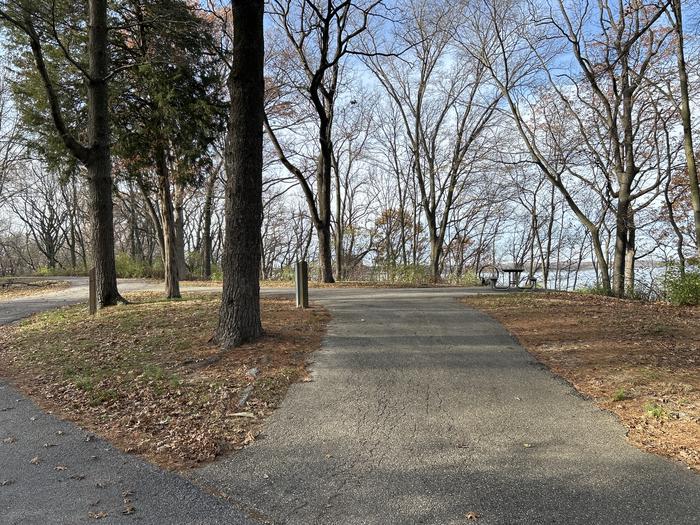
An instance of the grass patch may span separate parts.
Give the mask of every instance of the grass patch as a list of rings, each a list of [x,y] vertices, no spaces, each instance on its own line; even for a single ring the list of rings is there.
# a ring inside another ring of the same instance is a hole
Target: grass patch
[[[631,398],[629,392],[622,388],[616,390],[612,397],[612,401],[617,402],[619,402],[627,400]]]
[[[253,441],[261,429],[263,421],[283,398],[290,384],[307,378],[306,365],[310,353],[319,348],[329,317],[324,309],[297,310],[291,300],[280,298],[264,298],[261,305],[265,334],[260,340],[229,352],[223,352],[209,343],[217,322],[219,294],[185,294],[182,301],[163,301],[156,292],[132,294],[127,297],[133,303],[103,310],[93,317],[86,316],[85,306],[70,307],[37,315],[18,324],[0,329],[0,359],[4,364],[0,373],[43,406],[112,442],[123,450],[140,454],[164,467],[178,469],[194,466],[228,451],[238,449]],[[245,403],[238,406],[243,394],[252,387],[252,392]]]
[[[568,380],[577,390],[595,399],[600,406],[614,412],[628,429],[628,439],[640,448],[681,460],[700,471],[700,329],[700,307],[680,307],[662,303],[650,303],[586,294],[539,293],[466,297],[466,303],[491,315],[505,326],[529,352],[554,372]]]
[[[661,406],[655,403],[648,403],[643,406],[645,411],[648,415],[657,419],[666,419],[667,415],[666,410]]]

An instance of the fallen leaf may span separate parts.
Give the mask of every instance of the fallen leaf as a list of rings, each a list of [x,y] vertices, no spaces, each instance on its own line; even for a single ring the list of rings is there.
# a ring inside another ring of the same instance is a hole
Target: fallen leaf
[[[10,444],[16,442],[16,439],[13,437],[8,437],[4,439],[3,438],[3,443],[8,444]]]
[[[107,512],[101,511],[99,512],[90,512],[88,513],[88,517],[95,520],[104,518],[108,516]]]
[[[54,470],[59,471],[64,471],[68,469],[68,467],[64,465],[58,465],[54,467]]]
[[[253,413],[249,412],[239,412],[231,414],[231,417],[238,417],[255,418],[255,416]]]
[[[467,520],[474,520],[472,521],[478,520],[480,516],[475,512],[470,512],[465,515]]]
[[[39,456],[36,456],[30,460],[30,463],[35,465],[39,464],[41,460],[40,460]]]

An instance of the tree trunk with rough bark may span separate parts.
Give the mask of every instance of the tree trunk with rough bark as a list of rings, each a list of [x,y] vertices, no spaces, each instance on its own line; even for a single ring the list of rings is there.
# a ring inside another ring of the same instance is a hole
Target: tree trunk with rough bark
[[[230,97],[230,113],[225,158],[227,178],[225,195],[226,203],[225,238],[223,252],[223,289],[218,326],[213,340],[222,348],[229,349],[257,338],[263,333],[260,315],[259,281],[261,256],[262,196],[262,139],[264,115],[264,80],[263,73],[264,51],[263,20],[264,0],[239,0],[232,2],[233,34],[232,66],[228,81]]]
[[[109,57],[107,4],[107,0],[92,0],[88,2],[89,16],[88,45],[90,80],[88,84],[88,143],[89,150],[85,164],[87,168],[90,191],[91,226],[93,259],[95,268],[97,304],[99,308],[117,304],[121,297],[118,291],[114,247],[114,240],[110,137],[109,106],[109,98],[107,81]]]
[[[212,238],[211,225],[214,190],[217,174],[213,173],[210,177],[207,183],[203,213],[202,251],[202,278],[206,280],[211,279],[212,271]]]
[[[175,221],[172,198],[170,188],[170,180],[166,158],[165,150],[161,147],[156,156],[156,163],[158,174],[158,192],[160,204],[161,220],[163,235],[163,250],[162,254],[164,267],[165,287],[166,297],[170,299],[181,297],[179,286],[179,271],[177,257]]]
[[[682,8],[682,0],[672,0],[671,5],[675,20],[675,28],[677,36],[677,60],[679,76],[680,98],[680,111],[684,136],[684,149],[689,180],[693,213],[696,245],[698,257],[700,255],[700,184],[695,157],[693,138],[692,119],[689,97],[689,85],[684,49],[684,38]]]
[[[186,279],[189,273],[186,262],[184,230],[184,202],[185,190],[183,185],[176,182],[174,185],[174,203],[173,210],[174,214],[175,236],[175,244],[179,278]]]

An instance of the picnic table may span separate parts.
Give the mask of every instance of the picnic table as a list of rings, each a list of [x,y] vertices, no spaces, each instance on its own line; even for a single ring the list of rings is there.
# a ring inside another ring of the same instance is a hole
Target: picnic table
[[[507,289],[534,289],[536,285],[536,280],[533,275],[529,275],[524,286],[520,286],[521,280],[521,274],[525,271],[523,267],[514,266],[502,268],[492,264],[487,264],[479,270],[478,275],[483,286],[491,286],[491,288],[504,290]],[[498,286],[499,277],[501,273],[507,274],[507,286]]]
[[[508,275],[508,287],[517,288],[519,285],[521,279],[521,275],[524,269],[520,267],[512,267],[510,268],[503,268],[502,271]]]

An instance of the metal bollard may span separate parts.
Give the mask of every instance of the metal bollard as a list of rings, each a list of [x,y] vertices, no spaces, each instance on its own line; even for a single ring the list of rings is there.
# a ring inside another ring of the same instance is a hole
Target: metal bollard
[[[296,302],[296,307],[308,308],[309,304],[308,299],[308,265],[306,261],[300,261],[296,263],[295,272]]]

